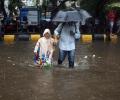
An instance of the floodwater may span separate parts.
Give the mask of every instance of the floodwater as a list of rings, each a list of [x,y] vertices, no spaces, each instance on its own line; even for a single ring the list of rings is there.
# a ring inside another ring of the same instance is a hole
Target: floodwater
[[[54,56],[54,67],[50,69],[41,69],[37,67],[34,66],[33,61],[33,51],[35,44],[35,42],[29,41],[18,41],[20,42],[15,42],[11,44],[7,44],[2,42],[0,44],[0,100],[120,100],[120,44],[119,40],[115,45],[115,43],[99,41],[95,41],[91,43],[86,43],[78,42],[76,47],[77,47],[76,51],[75,68],[73,69],[69,69],[67,59],[64,61],[63,65],[60,69],[59,67],[61,66],[57,66],[57,61],[58,49],[56,48]]]

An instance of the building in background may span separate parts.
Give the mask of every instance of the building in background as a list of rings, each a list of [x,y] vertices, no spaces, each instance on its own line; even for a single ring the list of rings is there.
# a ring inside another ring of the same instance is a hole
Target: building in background
[[[44,0],[22,0],[22,1],[25,5],[26,6],[31,6],[42,5],[43,1]]]
[[[22,1],[25,5],[26,6],[34,6],[34,4],[33,0],[22,0]]]

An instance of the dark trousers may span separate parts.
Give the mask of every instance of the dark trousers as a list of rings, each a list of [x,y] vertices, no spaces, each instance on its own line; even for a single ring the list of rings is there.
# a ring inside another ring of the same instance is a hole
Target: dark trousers
[[[75,50],[72,50],[68,51],[59,49],[59,53],[58,64],[62,64],[63,60],[64,61],[66,56],[68,55],[69,67],[69,68],[73,68],[74,66],[74,62],[75,54]]]

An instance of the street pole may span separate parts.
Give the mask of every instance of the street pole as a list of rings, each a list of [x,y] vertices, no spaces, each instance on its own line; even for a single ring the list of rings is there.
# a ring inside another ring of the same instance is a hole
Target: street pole
[[[45,20],[47,16],[47,12],[48,0],[46,0],[45,9]]]
[[[42,13],[41,8],[41,6],[40,5],[37,7],[38,11],[38,24],[40,24],[41,16],[41,11]]]

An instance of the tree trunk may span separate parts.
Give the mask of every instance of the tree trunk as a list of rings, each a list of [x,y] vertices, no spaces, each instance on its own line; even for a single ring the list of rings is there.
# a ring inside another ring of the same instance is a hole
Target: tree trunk
[[[0,7],[1,13],[2,11],[5,18],[7,16],[6,12],[4,8],[4,0],[0,0],[0,5],[1,3]]]
[[[51,12],[51,21],[56,14],[59,10],[64,5],[65,2],[69,0],[63,0],[63,1],[61,1],[60,5],[57,6],[57,5],[55,5],[55,7],[54,6],[52,12]],[[56,4],[57,4],[57,3]]]

